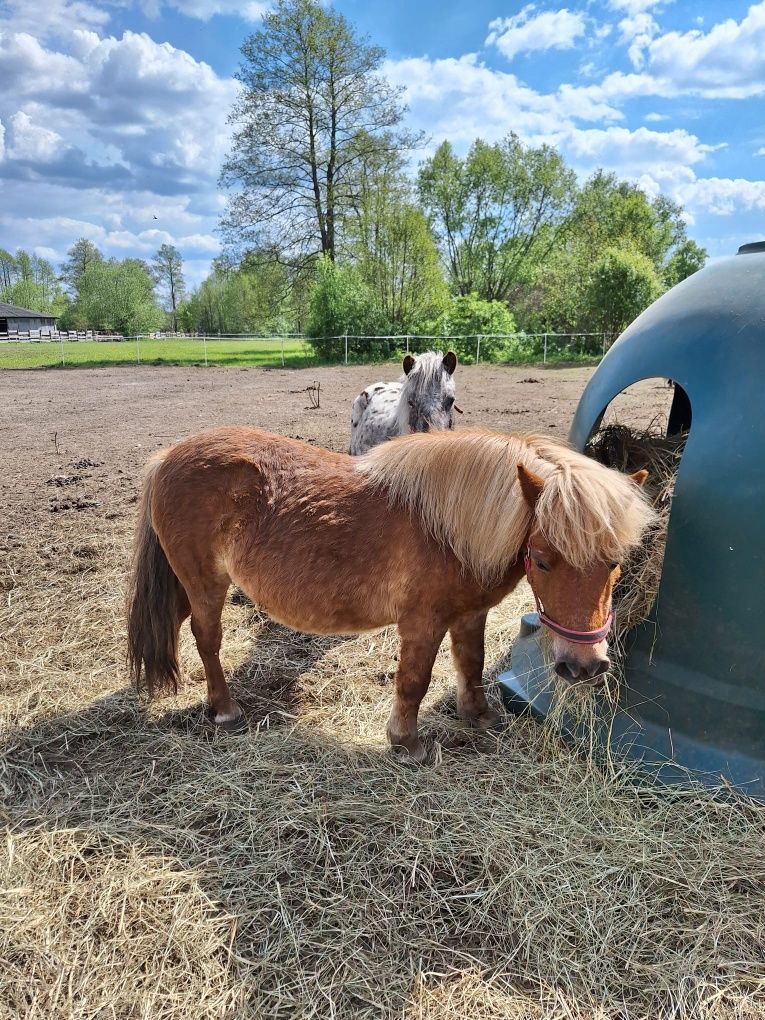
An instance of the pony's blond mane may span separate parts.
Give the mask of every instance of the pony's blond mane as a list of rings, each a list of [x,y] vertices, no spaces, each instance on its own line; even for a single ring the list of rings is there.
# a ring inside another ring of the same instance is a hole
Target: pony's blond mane
[[[533,515],[535,524],[566,561],[580,570],[597,561],[620,561],[655,517],[640,488],[627,476],[606,467],[552,439],[534,434],[516,435],[479,431],[447,432],[408,435],[380,445],[358,459],[356,467],[373,486],[386,488],[392,502],[417,513],[432,536],[452,549],[457,557],[477,578],[487,582],[497,579],[517,558],[532,524],[532,512],[520,489],[516,468],[520,463],[545,481]]]

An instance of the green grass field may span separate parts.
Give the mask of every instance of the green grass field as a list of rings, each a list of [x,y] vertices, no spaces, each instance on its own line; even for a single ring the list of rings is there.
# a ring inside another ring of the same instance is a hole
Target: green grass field
[[[82,341],[0,342],[0,370],[87,367],[104,367],[130,365],[206,365],[256,367],[282,367],[282,340],[268,338],[226,339],[175,338],[114,341]],[[328,362],[317,357],[309,344],[300,338],[284,339],[284,367],[298,368],[326,364],[340,364],[343,360],[343,345],[338,342],[337,357]],[[583,354],[570,347],[556,348],[551,346],[548,352],[547,364],[597,364],[600,355]],[[349,345],[349,360],[356,364],[380,360],[360,354],[359,346],[363,341],[352,339]],[[524,356],[516,355],[509,364],[537,364],[542,361],[541,352]],[[405,340],[402,336],[400,351],[387,360],[398,362],[405,352]]]
[[[0,369],[19,369],[75,367],[97,367],[144,364],[151,365],[205,365],[205,345],[208,365],[282,366],[282,342],[278,339],[215,340],[189,339],[168,338],[120,341],[9,342],[0,344]],[[284,340],[284,364],[290,367],[304,367],[318,363],[312,350],[302,339]]]

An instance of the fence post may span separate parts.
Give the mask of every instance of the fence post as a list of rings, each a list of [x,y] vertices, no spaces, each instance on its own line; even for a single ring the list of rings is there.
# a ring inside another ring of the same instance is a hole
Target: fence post
[[[346,333],[344,336],[344,362],[347,366],[348,360],[348,336]]]
[[[544,335],[544,344],[543,363],[547,363],[547,353],[548,335],[546,332]]]
[[[477,339],[476,360],[476,364],[478,364],[480,360],[480,347],[481,335],[477,335]]]
[[[207,341],[206,332],[203,336],[203,340],[204,358],[205,367],[208,367],[208,360]]]
[[[137,335],[136,338],[137,363],[139,366],[141,362],[140,353],[140,336]]]
[[[602,356],[604,356],[606,352],[606,335],[604,332],[602,335]]]
[[[409,344],[410,338],[408,334],[406,336],[406,352],[408,355],[409,351]]]
[[[281,364],[283,368],[285,366],[284,347],[284,338],[282,335],[281,340]]]
[[[64,342],[63,339],[60,339],[61,357],[61,362],[63,368],[65,365]]]

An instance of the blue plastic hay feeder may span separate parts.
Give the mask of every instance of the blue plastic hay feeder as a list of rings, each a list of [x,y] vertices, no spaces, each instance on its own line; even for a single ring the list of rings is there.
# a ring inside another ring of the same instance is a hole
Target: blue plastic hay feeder
[[[659,593],[651,617],[628,635],[623,705],[611,733],[612,747],[655,766],[660,779],[670,780],[690,768],[717,785],[721,776],[750,795],[765,800],[765,244],[744,245],[736,256],[718,260],[669,291],[633,322],[606,355],[584,391],[569,436],[580,451],[597,430],[608,405],[625,388],[645,378],[671,378],[677,383],[667,430],[671,433],[691,428],[677,476]],[[529,613],[513,650],[511,669],[499,677],[503,694],[510,707],[546,714],[550,702],[537,639],[538,619]]]

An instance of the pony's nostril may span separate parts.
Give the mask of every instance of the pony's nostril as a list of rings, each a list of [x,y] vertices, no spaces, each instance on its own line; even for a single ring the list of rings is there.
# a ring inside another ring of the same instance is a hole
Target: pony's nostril
[[[579,679],[582,673],[579,663],[569,660],[559,660],[555,665],[555,670],[556,674],[568,681]]]
[[[607,659],[600,659],[602,660],[597,660],[590,664],[588,671],[591,678],[597,677],[607,673],[610,668],[610,661]]]

